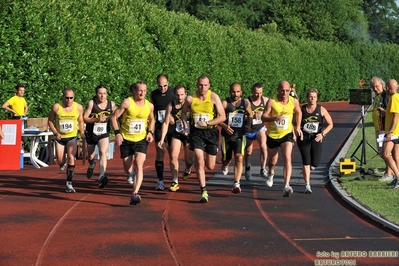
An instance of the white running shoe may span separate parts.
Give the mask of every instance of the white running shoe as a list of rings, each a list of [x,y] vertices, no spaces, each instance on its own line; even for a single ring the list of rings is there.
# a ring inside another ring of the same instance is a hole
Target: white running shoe
[[[260,172],[260,176],[264,179],[266,179],[268,177],[268,173],[267,169],[261,169]]]
[[[272,187],[273,185],[273,180],[274,174],[268,174],[267,177],[266,181],[266,185],[269,187]]]
[[[133,170],[127,177],[127,182],[128,184],[132,184],[135,182],[133,181],[135,176],[135,171]]]
[[[231,191],[232,193],[237,194],[241,193],[240,183],[237,182],[236,184],[235,182]]]
[[[164,182],[163,180],[158,180],[158,184],[155,189],[155,190],[159,190],[163,191],[165,189]]]
[[[60,166],[60,170],[61,172],[65,172],[66,167],[66,163],[65,163]]]
[[[283,191],[283,197],[288,197],[293,194],[293,190],[291,186],[286,186]]]
[[[311,194],[312,192],[310,184],[306,184],[304,193],[307,194]]]
[[[66,187],[65,192],[68,193],[76,193],[76,191],[73,187],[72,185],[72,181],[66,181]]]
[[[226,175],[228,174],[229,170],[228,166],[223,166],[222,169],[223,174]]]
[[[392,175],[385,174],[377,181],[384,182],[391,182],[394,178],[394,176]]]

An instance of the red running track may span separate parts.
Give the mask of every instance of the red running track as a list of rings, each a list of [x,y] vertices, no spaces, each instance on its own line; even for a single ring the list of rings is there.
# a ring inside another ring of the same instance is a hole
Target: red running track
[[[292,183],[295,193],[289,198],[282,198],[282,185],[281,166],[277,169],[274,187],[266,187],[263,180],[255,174],[250,182],[242,179],[243,192],[238,195],[231,194],[232,175],[224,176],[216,171],[208,173],[208,189],[211,200],[206,204],[199,203],[200,194],[198,184],[194,175],[187,181],[180,181],[180,190],[176,192],[155,191],[156,179],[154,168],[155,153],[154,144],[150,144],[141,194],[143,202],[138,205],[130,207],[129,202],[132,188],[126,182],[118,152],[114,153],[114,159],[108,161],[108,174],[110,182],[105,189],[98,189],[96,180],[89,180],[85,177],[86,167],[78,160],[74,182],[77,194],[64,193],[65,174],[60,172],[55,164],[47,168],[35,169],[29,165],[19,171],[0,171],[0,265],[213,265],[316,265],[324,260],[346,260],[361,265],[398,265],[399,240],[398,235],[377,225],[339,199],[325,183],[327,165],[342,146],[360,118],[359,106],[354,106],[344,102],[324,104],[331,114],[336,126],[325,141],[321,167],[312,173],[312,195],[302,194],[303,184],[299,175],[300,159],[296,147],[293,157],[294,170]],[[251,162],[257,170],[259,153],[255,153]],[[165,163],[165,179],[169,185],[171,176]],[[391,253],[379,253],[380,257],[373,257],[372,251],[386,251]]]

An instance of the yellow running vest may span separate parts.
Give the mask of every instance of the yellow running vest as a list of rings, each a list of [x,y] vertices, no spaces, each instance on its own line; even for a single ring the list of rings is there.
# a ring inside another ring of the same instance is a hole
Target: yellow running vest
[[[129,141],[136,142],[140,141],[146,138],[147,134],[148,120],[151,110],[149,101],[145,100],[144,106],[138,106],[131,96],[129,97],[130,105],[128,109],[124,112],[122,118],[121,133],[124,139]]]
[[[59,104],[59,108],[57,112],[57,115],[58,123],[56,123],[57,130],[59,134],[60,134],[62,138],[72,138],[77,136],[78,129],[77,124],[78,126],[77,120],[79,116],[79,114],[76,101],[75,103],[74,101],[72,109],[70,112],[66,112],[64,108],[62,107],[62,103]]]
[[[276,96],[273,97],[274,101],[270,115],[272,117],[279,115],[283,115],[284,119],[283,121],[274,121],[268,122],[268,126],[267,135],[268,136],[274,139],[279,139],[290,133],[292,133],[293,127],[292,123],[294,111],[293,111],[295,106],[294,102],[294,98],[290,96],[289,97],[288,103],[284,105],[280,103]]]
[[[214,116],[214,105],[211,98],[211,90],[208,90],[207,93],[205,100],[202,101],[198,99],[196,93],[193,94],[193,98],[191,106],[191,111],[192,125],[196,128],[203,129],[212,128],[215,126],[202,127],[198,126],[198,122],[201,121],[208,121],[213,120]]]

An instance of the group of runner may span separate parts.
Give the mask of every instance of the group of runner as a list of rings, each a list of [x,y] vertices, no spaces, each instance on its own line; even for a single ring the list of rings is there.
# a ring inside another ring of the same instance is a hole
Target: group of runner
[[[79,135],[88,148],[88,161],[87,178],[92,178],[96,165],[94,154],[97,145],[100,160],[99,164],[98,187],[103,189],[109,181],[106,174],[108,145],[111,126],[115,134],[115,145],[119,147],[127,182],[133,186],[133,192],[129,203],[133,205],[142,202],[139,192],[143,179],[143,168],[146,157],[148,144],[155,141],[156,151],[155,167],[158,179],[156,190],[164,190],[164,159],[166,150],[170,157],[170,168],[173,180],[168,190],[175,191],[179,190],[179,151],[184,150],[185,168],[182,180],[188,180],[194,165],[201,190],[200,202],[208,202],[209,198],[206,186],[205,167],[212,171],[215,167],[219,146],[219,132],[221,133],[222,173],[227,175],[234,154],[234,180],[232,193],[241,193],[240,180],[243,173],[248,181],[253,177],[250,159],[255,139],[259,144],[260,152],[260,176],[265,179],[267,187],[273,186],[274,171],[278,160],[278,150],[281,149],[284,165],[283,175],[284,179],[283,197],[289,197],[293,192],[290,182],[292,171],[291,157],[294,144],[297,140],[303,160],[303,176],[305,180],[305,193],[311,193],[310,180],[310,168],[319,166],[322,141],[333,125],[330,115],[325,108],[317,104],[318,91],[312,88],[307,91],[307,103],[301,107],[297,98],[290,96],[293,91],[288,81],[281,81],[277,88],[277,94],[270,98],[264,96],[262,84],[256,83],[252,86],[251,95],[244,99],[241,85],[236,82],[230,85],[230,97],[221,100],[217,94],[211,91],[211,83],[208,76],[200,76],[197,80],[196,89],[191,95],[187,95],[187,88],[181,85],[171,88],[166,75],[160,74],[157,78],[157,89],[151,92],[150,101],[146,99],[147,93],[147,84],[141,80],[130,86],[130,96],[124,99],[119,106],[107,99],[107,88],[101,84],[95,88],[95,95],[84,108],[74,101],[75,93],[71,87],[63,90],[62,101],[53,105],[48,118],[48,125],[54,135],[57,161],[62,171],[66,170],[66,193],[77,192],[72,184],[78,144],[78,132],[85,132]],[[323,127],[323,120],[327,125]]]

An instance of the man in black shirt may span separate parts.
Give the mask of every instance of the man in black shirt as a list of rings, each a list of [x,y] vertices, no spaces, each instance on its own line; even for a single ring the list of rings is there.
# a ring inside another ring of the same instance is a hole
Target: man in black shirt
[[[154,132],[156,151],[156,157],[155,166],[157,174],[158,179],[158,183],[155,190],[164,190],[163,171],[164,173],[164,149],[159,148],[158,143],[161,139],[162,133],[162,125],[164,121],[165,117],[165,111],[168,104],[174,100],[173,88],[169,87],[167,75],[163,74],[157,75],[157,84],[158,88],[151,92],[150,98],[151,102],[154,106],[154,115],[156,123],[155,126],[155,132]]]

